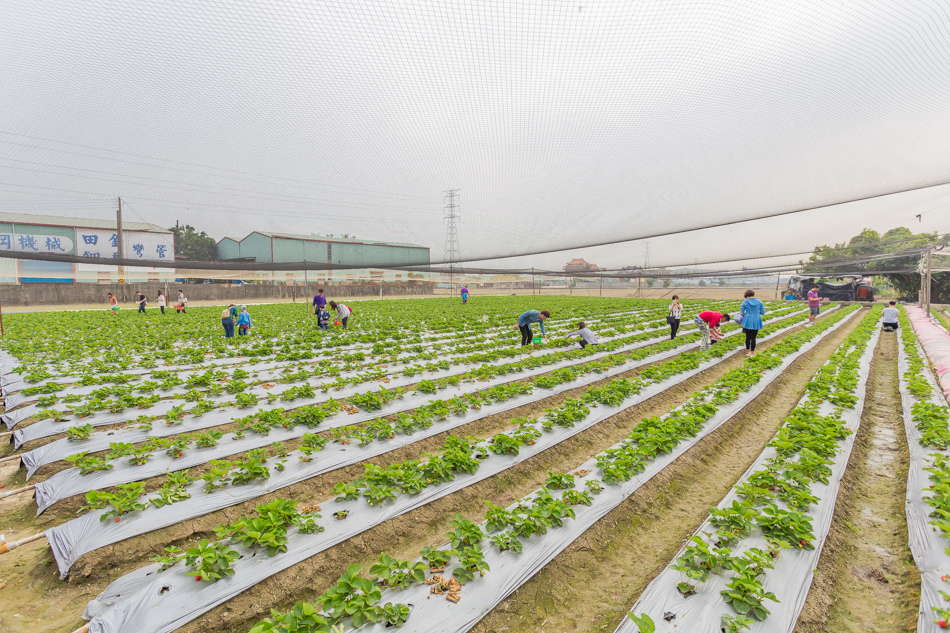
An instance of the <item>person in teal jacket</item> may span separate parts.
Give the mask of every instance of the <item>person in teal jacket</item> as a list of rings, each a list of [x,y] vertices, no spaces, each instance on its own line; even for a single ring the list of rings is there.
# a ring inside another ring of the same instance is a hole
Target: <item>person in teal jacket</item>
[[[533,340],[533,334],[531,328],[531,323],[539,323],[542,336],[546,335],[544,324],[544,320],[550,317],[550,312],[547,310],[537,311],[539,310],[530,310],[523,313],[518,317],[517,322],[522,335],[522,347],[531,344]]]
[[[239,336],[244,336],[249,334],[249,330],[251,327],[251,319],[247,310],[246,306],[242,305],[240,314],[239,314],[237,322]]]
[[[758,332],[763,328],[762,316],[766,313],[763,302],[755,297],[755,292],[750,289],[745,292],[744,296],[745,298],[740,307],[741,326],[746,337],[745,342],[746,352],[746,356],[752,356],[755,350]]]

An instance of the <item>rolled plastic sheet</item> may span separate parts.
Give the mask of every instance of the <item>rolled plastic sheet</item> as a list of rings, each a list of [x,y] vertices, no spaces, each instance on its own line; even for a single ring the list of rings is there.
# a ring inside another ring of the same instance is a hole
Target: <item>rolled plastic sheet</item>
[[[475,474],[461,474],[453,481],[425,489],[418,495],[400,495],[396,500],[374,507],[359,499],[347,502],[328,504],[323,508],[325,532],[312,535],[301,535],[292,528],[288,532],[288,551],[272,557],[236,545],[242,557],[233,564],[235,575],[212,583],[196,583],[192,577],[185,575],[187,568],[181,563],[159,574],[159,564],[149,565],[117,579],[88,605],[83,617],[88,619],[91,633],[124,633],[130,631],[171,632],[271,576],[377,525],[502,472],[577,433],[577,428],[554,427],[553,432],[544,434],[535,445],[522,447],[519,455],[497,455],[485,460]],[[765,373],[761,380],[738,401],[722,407],[704,431],[706,435],[729,419],[779,375],[787,365],[816,345],[820,340],[850,320],[858,312],[853,312],[784,359],[781,366]],[[463,628],[452,628],[462,619],[457,616],[440,621],[435,628],[411,630],[441,631],[465,631],[514,588],[499,591],[501,577],[491,575],[466,585],[474,588],[484,583],[491,595],[478,600],[477,618],[469,619]],[[518,565],[523,578],[530,577],[582,532],[558,540],[561,528],[549,530],[550,540],[539,539],[539,547],[549,555],[540,554],[533,566]],[[613,496],[614,503],[601,502],[580,511],[586,516],[586,509],[598,512],[595,521],[630,495],[645,479],[642,475],[615,488],[626,493]],[[672,455],[658,456],[656,463],[663,464],[652,473],[657,473],[701,438],[682,442]],[[601,420],[621,410],[613,407],[596,407],[589,416]],[[343,521],[326,518],[332,511],[349,510],[349,516]],[[474,599],[461,602],[463,609],[470,610]],[[613,487],[607,487],[601,498]],[[570,519],[564,526],[570,529]]]
[[[922,446],[920,442],[921,434],[913,421],[912,408],[915,403],[922,401],[946,407],[948,403],[938,395],[937,380],[925,367],[922,375],[933,388],[933,393],[922,400],[910,393],[905,377],[909,367],[906,351],[901,340],[898,359],[903,424],[906,433],[909,456],[906,502],[906,515],[910,548],[916,565],[921,574],[921,595],[917,629],[917,633],[936,633],[943,630],[934,623],[935,617],[932,607],[947,608],[947,604],[939,591],[950,592],[950,584],[942,580],[943,576],[950,574],[950,556],[946,551],[950,543],[939,531],[934,530],[930,522],[931,508],[923,501],[931,496],[929,475],[923,470],[931,465],[930,455],[939,454],[950,456],[950,451]],[[918,354],[924,357],[923,351],[916,342]]]
[[[774,569],[766,571],[762,579],[764,591],[774,593],[780,602],[766,601],[765,605],[772,613],[763,621],[757,621],[750,626],[750,633],[792,633],[805,602],[824,542],[830,530],[840,483],[848,463],[862,415],[871,360],[881,332],[879,327],[867,342],[858,368],[859,380],[855,393],[857,402],[854,408],[840,410],[840,416],[852,433],[839,444],[839,451],[833,459],[829,484],[813,483],[810,488],[813,495],[821,500],[805,513],[813,519],[814,550],[786,549],[774,562]],[[655,624],[657,633],[669,633],[686,631],[700,633],[720,633],[721,615],[736,615],[720,594],[730,580],[722,575],[714,575],[704,583],[696,583],[696,593],[687,598],[679,592],[677,586],[684,579],[679,572],[668,566],[646,588],[630,611],[638,615],[648,614]],[[739,556],[753,547],[768,550],[768,545],[760,531],[755,530],[731,550]],[[766,465],[767,460],[777,455],[773,448],[767,446],[738,482],[737,486]],[[638,633],[638,626],[626,616],[614,633]],[[717,529],[707,519],[694,534],[698,536],[715,533]],[[734,487],[719,505],[720,509],[729,506],[739,498]],[[822,402],[818,411],[823,417],[834,413],[837,409],[829,402]],[[676,559],[684,552],[684,548],[677,553]],[[800,402],[808,401],[807,393]]]
[[[905,306],[908,317],[920,343],[936,372],[938,387],[945,400],[950,404],[950,334],[936,325],[932,321],[919,306]]]

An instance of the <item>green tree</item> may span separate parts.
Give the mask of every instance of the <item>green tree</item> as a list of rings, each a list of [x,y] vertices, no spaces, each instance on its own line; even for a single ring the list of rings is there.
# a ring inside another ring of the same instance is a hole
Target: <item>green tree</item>
[[[701,280],[697,283],[700,287],[704,287],[708,285],[707,284],[706,280]]]
[[[195,261],[216,261],[218,257],[216,241],[202,230],[199,234],[191,225],[169,227],[175,236],[175,256]]]
[[[900,298],[911,301],[917,301],[921,280],[917,270],[921,256],[920,251],[927,246],[938,246],[946,241],[937,239],[936,234],[916,234],[904,227],[898,227],[881,234],[866,228],[846,243],[816,247],[809,260],[811,265],[821,265],[816,270],[826,277],[838,274],[858,274],[883,277],[892,284]],[[933,273],[932,301],[936,303],[950,302],[950,273]],[[867,257],[871,261],[841,261],[846,260],[859,260]]]
[[[665,279],[663,282],[663,287],[666,288],[670,287],[672,284],[672,280],[670,279]]]
[[[718,281],[718,285],[721,287],[726,286],[727,284],[727,282],[723,279],[719,279]]]
[[[656,281],[656,280],[651,278],[646,280],[647,285],[651,288],[655,285]]]

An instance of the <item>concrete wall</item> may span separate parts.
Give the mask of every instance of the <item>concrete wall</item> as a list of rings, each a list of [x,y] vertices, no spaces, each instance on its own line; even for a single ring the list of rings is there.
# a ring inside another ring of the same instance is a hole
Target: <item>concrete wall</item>
[[[0,306],[59,305],[108,304],[107,292],[112,292],[118,297],[120,305],[127,306],[132,304],[136,290],[145,293],[149,300],[149,306],[154,307],[158,290],[165,290],[165,285],[160,283],[121,284],[52,284],[0,285]],[[168,283],[169,306],[176,302],[178,289],[182,288],[189,301],[265,302],[276,299],[291,299],[296,291],[296,298],[312,298],[319,286],[312,282],[309,287],[265,284],[245,284],[230,287],[220,284],[174,284]],[[342,297],[379,297],[379,285],[374,283],[323,283],[328,299]],[[383,296],[418,295],[433,295],[433,283],[413,281],[409,282],[384,283]]]

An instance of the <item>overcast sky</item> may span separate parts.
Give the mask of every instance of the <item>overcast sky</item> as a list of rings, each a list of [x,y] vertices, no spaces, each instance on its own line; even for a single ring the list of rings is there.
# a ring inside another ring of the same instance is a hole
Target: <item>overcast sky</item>
[[[34,0],[0,3],[0,210],[105,218],[114,214],[114,196],[123,196],[126,219],[168,226],[181,219],[217,237],[242,237],[252,230],[342,235],[423,244],[440,260],[444,244],[443,191],[460,189],[462,258],[497,256],[585,246],[950,182],[950,9],[945,0],[769,0],[559,0],[423,2],[259,1],[183,2]],[[649,240],[652,266],[793,253],[845,239],[866,227],[950,231],[950,185],[722,229]],[[499,261],[498,266],[558,267],[576,255],[609,267],[644,264],[644,242]]]

